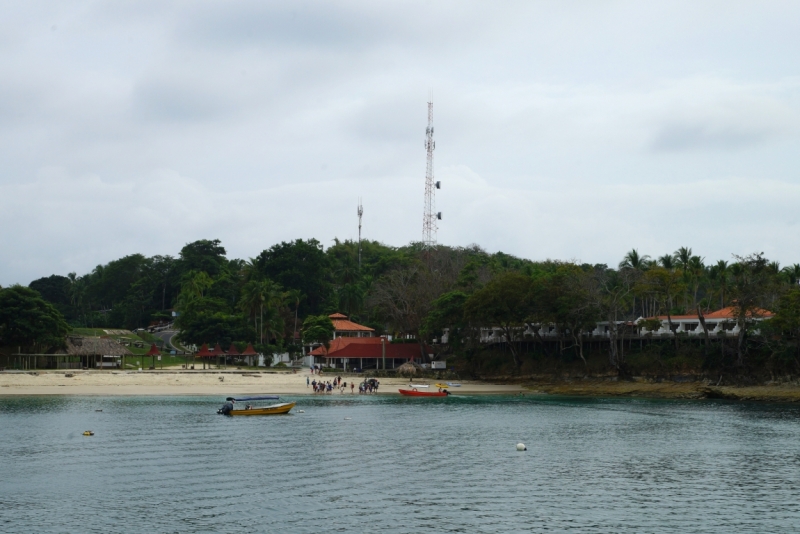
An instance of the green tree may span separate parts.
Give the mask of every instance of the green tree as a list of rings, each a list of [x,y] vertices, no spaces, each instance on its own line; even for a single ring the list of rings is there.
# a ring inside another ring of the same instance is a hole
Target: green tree
[[[183,274],[189,271],[203,271],[213,278],[219,275],[227,267],[226,251],[218,239],[213,240],[199,240],[188,244],[183,247],[180,252],[180,269]]]
[[[300,314],[319,314],[331,297],[331,289],[329,263],[321,244],[316,240],[312,239],[305,241],[299,239],[293,242],[283,242],[264,251],[257,258],[260,272],[266,277],[276,282],[286,289],[296,289],[307,296],[306,301],[300,304]]]
[[[65,336],[69,331],[69,327],[60,312],[51,304],[43,299],[36,290],[16,285],[5,289],[0,289],[0,344],[13,347],[18,346],[38,353],[54,348],[63,347],[65,343]]]
[[[736,256],[737,262],[731,266],[731,286],[730,290],[733,301],[733,314],[739,330],[737,338],[737,366],[744,366],[745,339],[748,329],[752,324],[752,319],[763,316],[763,307],[776,280],[772,272],[768,267],[769,263],[762,253],[755,253],[744,257]]]
[[[472,337],[469,322],[465,319],[464,308],[469,295],[461,291],[449,291],[433,301],[431,308],[423,322],[421,330],[421,335],[426,338],[436,337],[443,338],[446,330],[447,334],[447,351],[456,354],[462,354]]]
[[[328,316],[324,315],[315,316],[311,315],[304,320],[302,330],[302,338],[304,343],[308,344],[319,343],[328,348],[333,337],[334,333],[334,326],[331,320]]]
[[[523,327],[532,310],[531,296],[532,282],[530,277],[513,271],[501,274],[471,295],[467,300],[464,306],[465,315],[472,322],[484,327],[499,327],[505,336],[516,368],[519,369],[521,362],[516,344],[518,337],[518,333]]]

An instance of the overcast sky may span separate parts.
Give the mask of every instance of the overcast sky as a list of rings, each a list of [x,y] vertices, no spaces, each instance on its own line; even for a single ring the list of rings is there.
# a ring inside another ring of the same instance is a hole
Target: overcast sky
[[[363,237],[398,246],[421,239],[425,167],[424,139],[428,94],[433,94],[436,149],[437,208],[443,212],[438,241],[455,247],[473,244],[537,260],[552,258],[616,264],[633,246],[654,257],[687,245],[710,261],[761,250],[783,264],[800,262],[800,179],[797,172],[800,135],[800,2],[466,2],[143,1],[45,2],[26,0],[0,3],[0,284],[27,283],[43,275],[90,272],[96,265],[133,253],[176,255],[187,241],[220,238],[230,257],[248,258],[282,240],[316,237],[324,244],[357,236],[356,201],[364,199]]]

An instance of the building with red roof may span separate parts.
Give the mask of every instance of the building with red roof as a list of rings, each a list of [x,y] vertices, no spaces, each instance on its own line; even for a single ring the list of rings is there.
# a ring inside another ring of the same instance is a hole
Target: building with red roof
[[[342,368],[382,369],[384,360],[387,369],[392,369],[409,361],[422,359],[422,354],[419,343],[393,343],[386,337],[340,337],[331,341],[327,350],[324,345],[316,348],[310,353],[311,357],[324,359],[329,366]],[[427,344],[424,348],[427,357],[433,357],[433,351]]]
[[[354,322],[349,320],[348,316],[337,312],[329,316],[334,326],[334,338],[343,337],[370,337],[374,336],[374,329]]]
[[[658,335],[673,335],[670,330],[669,322],[672,321],[672,332],[677,333],[685,333],[689,335],[700,335],[704,334],[698,314],[689,314],[687,315],[676,315],[672,316],[662,315],[656,317],[646,318],[661,320],[661,327],[652,333]],[[726,307],[703,315],[709,334],[717,334],[723,331],[735,334],[739,332],[739,327],[736,321],[736,307]],[[747,314],[748,321],[759,321],[772,318],[775,314],[770,311],[758,308]],[[641,317],[636,323],[643,319]]]

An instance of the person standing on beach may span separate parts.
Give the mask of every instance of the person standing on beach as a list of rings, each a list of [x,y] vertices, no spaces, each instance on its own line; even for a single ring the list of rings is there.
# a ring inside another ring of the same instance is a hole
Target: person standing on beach
[[[310,379],[307,375],[307,388],[309,387],[310,383]]]
[[[354,392],[354,385],[355,385],[354,381],[352,382],[351,382],[350,386],[351,390],[351,394],[355,393]]]

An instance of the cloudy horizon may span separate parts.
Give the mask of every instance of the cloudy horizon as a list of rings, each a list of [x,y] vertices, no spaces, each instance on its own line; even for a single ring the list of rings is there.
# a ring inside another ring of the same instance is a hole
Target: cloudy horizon
[[[787,2],[446,2],[148,2],[22,2],[0,5],[0,225],[0,285],[24,284],[48,274],[88,273],[96,266],[132,253],[176,255],[184,244],[200,239],[220,239],[231,257],[248,258],[283,240],[316,238],[324,245],[357,237],[357,199],[364,203],[363,237],[398,247],[421,239],[425,165],[424,136],[428,95],[433,94],[436,149],[437,209],[443,212],[437,239],[447,246],[479,246],[535,260],[557,259],[616,265],[631,247],[654,257],[687,245],[710,262],[759,251],[783,264],[800,263],[798,212],[800,185],[795,164],[800,127],[800,75],[794,56],[799,44],[800,5]]]

